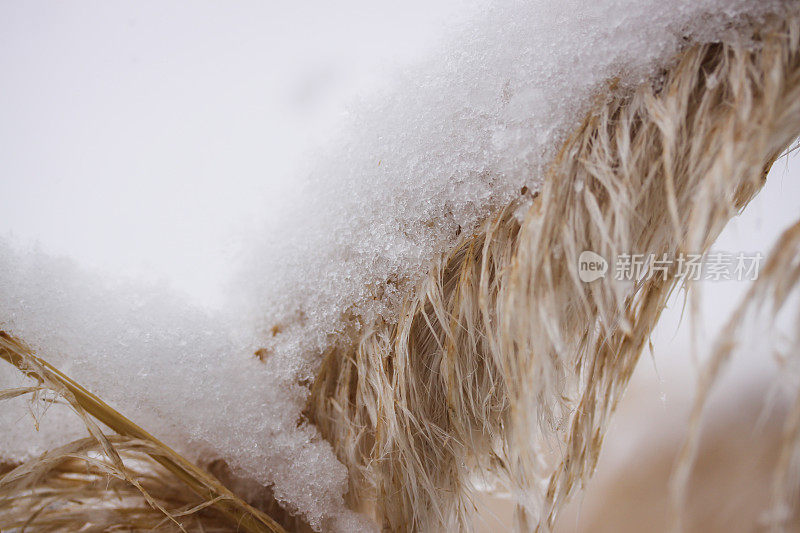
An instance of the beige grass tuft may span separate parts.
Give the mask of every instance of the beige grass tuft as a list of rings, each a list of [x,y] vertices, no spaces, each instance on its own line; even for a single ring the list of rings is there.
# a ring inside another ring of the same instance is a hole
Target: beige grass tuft
[[[800,131],[800,8],[794,7],[785,19],[773,19],[737,29],[749,39],[687,47],[660,79],[631,92],[621,92],[612,84],[554,161],[542,190],[534,197],[522,190],[520,198],[441,258],[407,300],[398,323],[378,323],[326,353],[307,410],[351,473],[349,504],[372,515],[385,530],[432,531],[469,528],[475,493],[494,485],[510,490],[518,501],[517,526],[523,530],[550,530],[563,504],[593,474],[606,427],[668,297],[680,280],[655,277],[630,284],[610,279],[581,283],[575,267],[580,252],[589,249],[609,259],[622,253],[674,255],[706,251],[727,222],[762,188],[767,170]],[[281,531],[275,521],[237,497],[211,475],[188,462],[46,364],[13,338],[1,337],[0,355],[63,396],[83,418],[92,435],[4,473],[0,481],[0,528],[21,527],[48,532],[89,519],[99,529],[145,529],[155,526],[179,529]],[[796,464],[800,406],[787,423],[784,465]],[[786,291],[798,280],[777,266],[762,275],[763,283]],[[785,501],[787,483],[776,477],[775,502]],[[698,414],[715,371],[712,367],[698,397]],[[773,264],[781,265],[793,239],[777,250]],[[106,437],[93,418],[120,434]],[[34,387],[7,392],[6,396],[37,392]],[[692,442],[688,442],[683,465],[690,465]],[[714,357],[717,365],[729,355],[722,350]],[[675,491],[679,496],[682,475],[679,469]]]
[[[563,503],[593,474],[606,427],[677,279],[645,278],[634,284],[604,280],[584,284],[577,277],[578,254],[587,249],[611,259],[622,253],[668,255],[705,252],[723,228],[761,189],[770,166],[800,132],[800,15],[795,7],[787,18],[741,28],[742,41],[692,46],[683,51],[662,78],[627,94],[609,87],[608,94],[564,146],[540,192],[520,220],[514,214],[527,198],[490,220],[441,259],[405,304],[399,323],[376,323],[351,346],[331,349],[314,386],[309,412],[351,472],[350,504],[373,515],[386,531],[431,531],[469,528],[474,493],[492,480],[511,491],[518,501],[517,526],[522,530],[550,530]]]

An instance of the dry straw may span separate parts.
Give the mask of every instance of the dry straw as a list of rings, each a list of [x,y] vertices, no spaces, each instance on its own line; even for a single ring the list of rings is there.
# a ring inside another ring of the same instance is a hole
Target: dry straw
[[[468,526],[477,482],[495,481],[518,498],[517,524],[523,531],[551,529],[560,508],[594,471],[608,422],[677,280],[654,277],[632,285],[606,280],[583,284],[575,269],[581,251],[592,250],[607,258],[623,253],[673,256],[706,251],[728,221],[742,209],[762,187],[769,167],[800,132],[800,18],[795,10],[789,16],[738,29],[740,40],[689,47],[660,78],[627,95],[610,85],[593,113],[566,143],[523,221],[514,216],[515,205],[491,220],[440,260],[406,303],[399,324],[376,324],[353,345],[331,350],[315,384],[309,411],[351,472],[350,502],[392,531],[451,530]]]
[[[205,529],[228,530],[232,528],[253,533],[281,533],[285,531],[274,520],[236,496],[211,475],[185,459],[81,386],[33,354],[29,347],[0,330],[0,356],[38,382],[38,386],[5,391],[0,400],[49,389],[63,398],[83,420],[90,434],[90,438],[79,440],[51,451],[4,474],[0,480],[0,527],[54,530],[89,522],[97,529],[122,526],[135,529],[152,529],[165,524],[185,531],[181,518],[200,519],[195,514],[211,507],[217,512],[206,517]],[[95,419],[118,435],[110,438],[102,432]],[[123,483],[101,483],[105,475]],[[136,472],[136,465],[144,471]]]
[[[676,277],[644,279],[634,284],[605,279],[583,284],[574,268],[583,250],[614,258],[620,253],[670,255],[707,251],[724,226],[762,188],[768,169],[800,132],[800,11],[794,6],[786,17],[741,24],[724,43],[688,46],[659,78],[627,93],[610,83],[585,121],[563,147],[538,195],[521,190],[521,197],[438,260],[425,279],[407,299],[398,323],[377,323],[326,353],[306,410],[350,471],[349,505],[371,515],[384,529],[394,531],[435,531],[469,527],[476,493],[493,484],[511,491],[518,501],[517,524],[522,530],[550,530],[561,507],[593,473],[609,421],[666,302],[678,282]],[[0,481],[2,502],[27,502],[21,507],[0,503],[0,529],[29,520],[34,529],[47,530],[60,518],[142,530],[152,526],[221,529],[240,519],[256,530],[278,530],[278,525],[147,434],[106,416],[106,406],[4,336],[3,347],[14,363],[63,395],[85,419],[93,438],[76,442],[8,473]],[[783,238],[747,302],[768,302],[776,309],[797,279],[797,235]],[[118,479],[105,492],[120,491],[137,502],[130,507],[112,502],[93,479],[76,477],[75,461],[91,462],[101,474]],[[697,427],[705,398],[732,346],[717,350],[701,384],[693,421]],[[797,464],[800,406],[787,421],[783,465]],[[688,441],[674,486],[678,501],[690,469],[694,439]],[[784,505],[793,480],[776,477],[774,498],[784,517],[795,510]],[[122,437],[104,437],[88,416],[95,416]],[[69,501],[72,490],[87,497],[64,507],[47,507],[52,500]],[[179,480],[200,496],[169,496]],[[175,509],[194,512],[191,525]],[[123,463],[131,456],[139,472]]]

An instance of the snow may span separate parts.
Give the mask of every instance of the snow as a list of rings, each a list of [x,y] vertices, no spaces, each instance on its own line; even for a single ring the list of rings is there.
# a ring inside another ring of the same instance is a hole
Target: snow
[[[297,195],[279,205],[278,222],[262,233],[260,243],[253,245],[237,286],[272,352],[310,376],[330,338],[343,332],[352,316],[369,325],[379,318],[391,321],[402,300],[426,272],[431,260],[454,245],[460,233],[471,234],[480,222],[520,196],[523,186],[534,192],[541,187],[543,172],[565,138],[579,123],[609,79],[619,77],[620,90],[637,86],[664,66],[687,40],[710,41],[732,33],[731,24],[745,13],[755,16],[779,10],[782,2],[730,0],[674,1],[607,0],[555,2],[498,2],[488,7],[478,23],[460,32],[443,54],[397,76],[386,92],[354,105],[337,143],[326,146]],[[274,337],[268,333],[276,324],[281,332]]]
[[[276,495],[302,510],[313,524],[321,525],[325,519],[338,521],[335,529],[348,530],[363,520],[343,509],[342,493],[345,489],[345,470],[311,426],[296,427],[306,390],[290,380],[286,369],[273,369],[258,362],[253,354],[258,345],[252,335],[243,334],[229,316],[207,314],[160,286],[143,287],[81,271],[68,259],[51,257],[35,250],[19,252],[2,242],[0,258],[0,313],[4,327],[37,349],[37,353],[167,443],[195,458],[206,452],[218,455],[263,484],[274,483]],[[31,420],[19,420],[21,412],[11,409],[1,413],[4,428],[22,427],[22,432],[11,431],[0,433],[0,448],[5,456],[23,458],[31,451],[21,434],[30,435]],[[46,412],[42,428],[44,441],[37,449],[80,434],[76,417],[58,417]],[[4,364],[2,378],[3,386],[17,386],[19,377]]]
[[[372,527],[345,507],[346,471],[313,427],[298,422],[322,352],[347,326],[394,320],[399,305],[438,254],[452,246],[460,234],[471,234],[484,219],[519,197],[520,188],[540,189],[544,168],[611,77],[619,76],[621,91],[637,85],[661,69],[686,41],[709,41],[732,35],[735,20],[779,11],[784,2],[768,0],[614,0],[539,2],[498,2],[485,9],[474,23],[455,32],[439,55],[396,74],[383,91],[354,104],[334,142],[316,153],[299,187],[264,201],[272,222],[253,232],[224,311],[212,312],[196,306],[164,285],[106,277],[65,259],[17,244],[0,242],[0,326],[34,346],[39,354],[166,442],[189,455],[214,454],[226,459],[239,473],[273,487],[277,497],[321,530],[351,531]],[[25,405],[16,401],[14,409],[0,411],[2,455],[22,458],[81,429],[48,414],[38,444],[30,446],[30,421],[23,419]],[[1,386],[18,384],[18,376],[4,365],[0,371]],[[253,353],[266,347],[270,354],[262,363]]]

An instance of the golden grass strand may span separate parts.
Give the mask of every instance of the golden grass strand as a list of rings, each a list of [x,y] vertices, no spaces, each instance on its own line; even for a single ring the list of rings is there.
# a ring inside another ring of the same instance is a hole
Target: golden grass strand
[[[150,449],[149,456],[171,474],[184,483],[205,501],[212,502],[214,507],[229,518],[240,530],[255,533],[284,533],[283,528],[271,518],[239,498],[212,476],[181,456],[77,383],[35,355],[28,347],[4,332],[0,330],[0,356],[32,378],[50,387],[66,397],[83,420],[92,436],[100,445],[105,456],[112,461],[118,472],[126,472],[122,460],[112,443],[92,420],[94,418],[121,436],[137,441],[148,443]],[[151,505],[159,509],[167,516],[172,518],[168,512],[139,485],[135,478],[126,476],[126,480],[136,486]],[[15,470],[2,477],[0,484],[7,485],[14,482],[20,474]]]
[[[719,379],[726,365],[742,342],[742,332],[748,331],[748,322],[757,323],[759,317],[776,317],[786,304],[793,288],[800,286],[800,220],[789,228],[785,230],[774,247],[764,268],[718,336],[709,358],[705,363],[701,372],[696,395],[690,416],[688,436],[679,453],[670,488],[673,502],[674,530],[682,530],[682,512],[692,469],[699,445],[703,412],[714,385]],[[787,524],[797,510],[798,461],[800,461],[800,389],[797,389],[794,404],[785,422],[781,449],[772,490],[773,507],[769,517],[772,527],[779,529]],[[800,357],[800,329],[797,329],[793,341],[793,359]]]

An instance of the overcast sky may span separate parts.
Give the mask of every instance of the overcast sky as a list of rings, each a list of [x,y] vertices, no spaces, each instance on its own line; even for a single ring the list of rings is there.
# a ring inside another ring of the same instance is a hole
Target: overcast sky
[[[0,2],[0,176],[0,235],[12,235],[22,243],[38,242],[43,249],[76,258],[82,263],[113,272],[163,279],[202,302],[217,303],[244,232],[268,228],[263,219],[302,173],[303,164],[333,131],[351,103],[390,77],[392,71],[429,53],[446,26],[465,17],[464,3],[454,0],[387,2],[360,0],[297,2],[105,1],[90,2]]]

